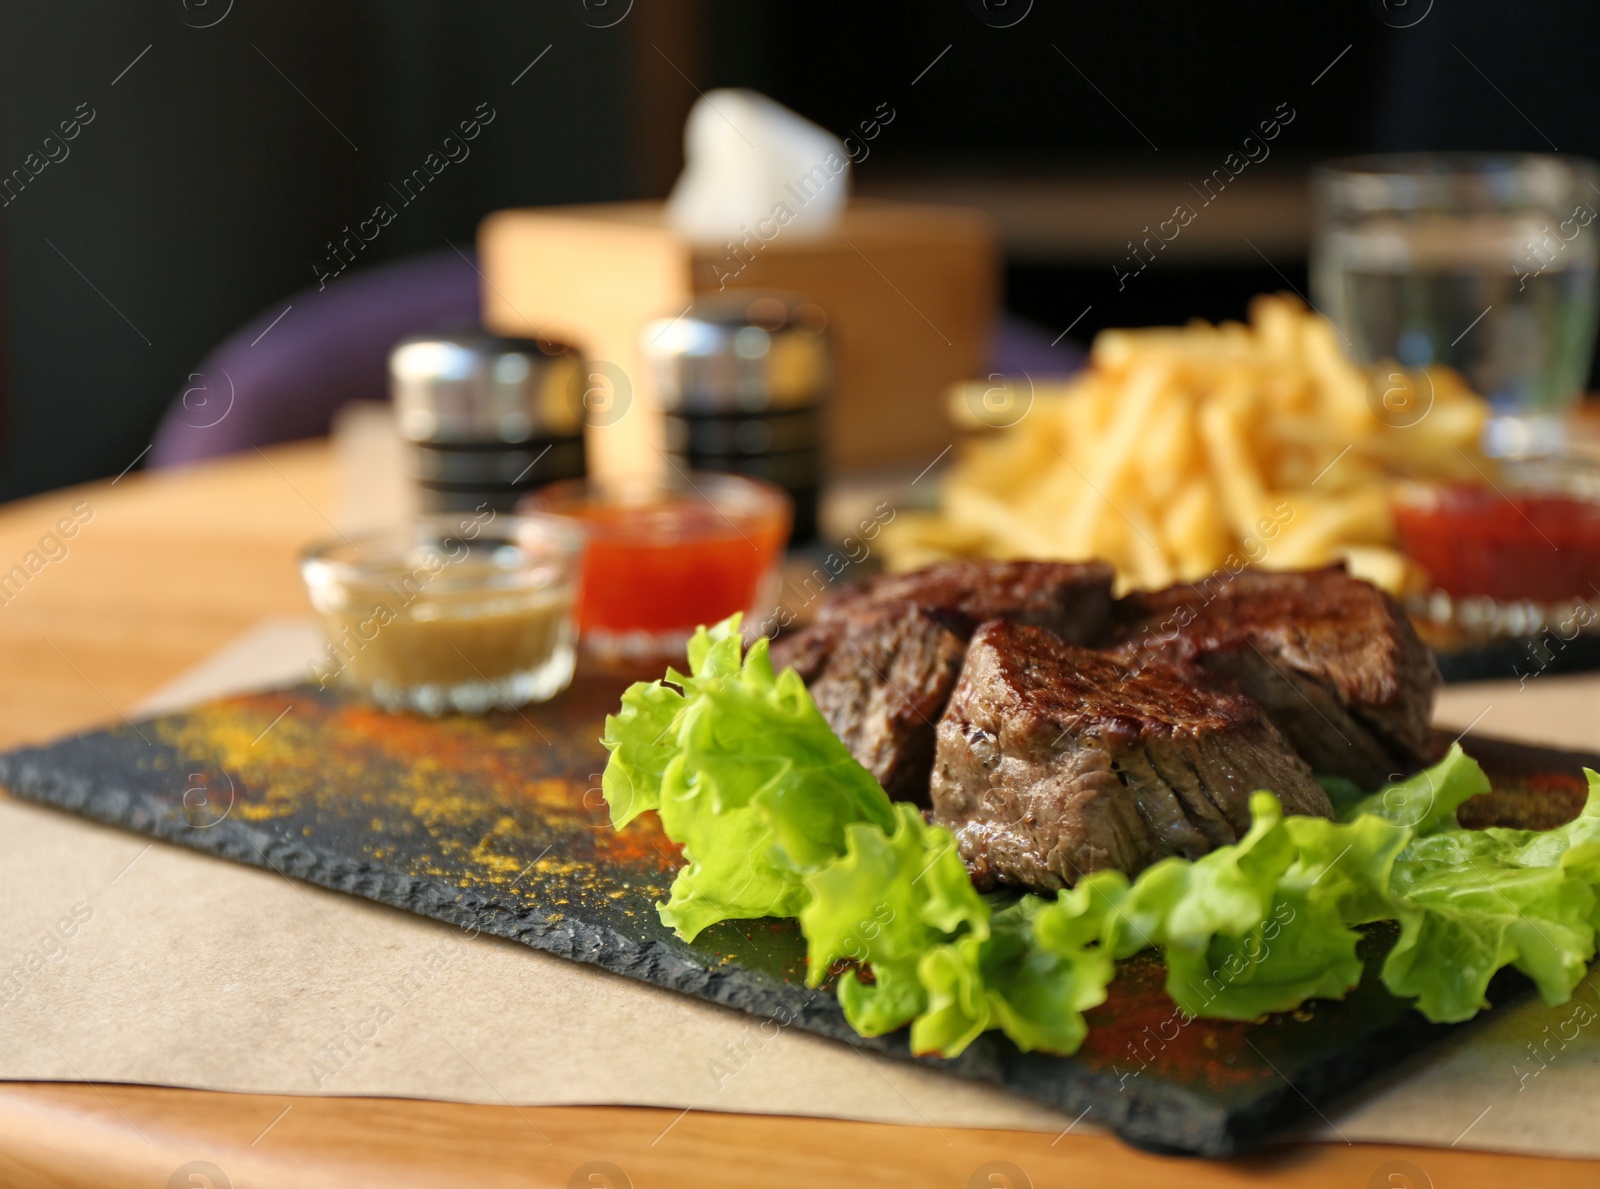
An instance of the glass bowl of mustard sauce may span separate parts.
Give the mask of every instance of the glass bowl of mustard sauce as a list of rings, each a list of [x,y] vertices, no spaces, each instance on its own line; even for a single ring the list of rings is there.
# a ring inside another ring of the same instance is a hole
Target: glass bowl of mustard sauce
[[[570,684],[575,666],[575,614],[585,537],[558,517],[484,512],[424,516],[404,526],[321,542],[305,550],[300,564],[313,607],[324,622],[327,640],[313,674],[323,689],[336,685],[359,692],[387,710],[439,715],[452,712],[475,714],[551,699]]]

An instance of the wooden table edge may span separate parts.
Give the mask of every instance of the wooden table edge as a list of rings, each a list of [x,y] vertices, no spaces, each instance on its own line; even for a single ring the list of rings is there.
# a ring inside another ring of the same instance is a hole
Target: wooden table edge
[[[1178,1178],[1190,1189],[1236,1186],[1444,1189],[1448,1187],[1574,1189],[1600,1181],[1600,1166],[1590,1161],[1390,1144],[1292,1143],[1228,1161],[1157,1155],[1130,1148],[1111,1135],[920,1127],[826,1119],[611,1106],[512,1107],[394,1098],[320,1097],[244,1094],[116,1084],[0,1082],[0,1180],[16,1189],[165,1185],[183,1168],[211,1177],[205,1165],[220,1169],[233,1189],[318,1189],[377,1183],[394,1189],[469,1183],[475,1186],[736,1187],[853,1183],[892,1186],[1084,1186],[1169,1188]],[[216,1177],[173,1183],[223,1189]]]

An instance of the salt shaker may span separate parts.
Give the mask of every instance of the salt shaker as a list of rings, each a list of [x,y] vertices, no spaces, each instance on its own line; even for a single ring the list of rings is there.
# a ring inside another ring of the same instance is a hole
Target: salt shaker
[[[665,414],[668,453],[681,470],[736,473],[764,479],[785,489],[794,501],[793,545],[814,542],[818,531],[818,505],[823,474],[824,406],[831,382],[831,358],[824,312],[817,306],[791,294],[736,290],[700,298],[682,315],[648,324],[642,332],[641,346],[654,371]]]
[[[470,511],[484,507],[509,512],[524,493],[549,482],[585,476],[582,358],[573,348],[546,340],[511,339],[470,331],[417,335],[401,341],[390,354],[391,391],[402,436],[410,443],[410,466],[424,512]]]

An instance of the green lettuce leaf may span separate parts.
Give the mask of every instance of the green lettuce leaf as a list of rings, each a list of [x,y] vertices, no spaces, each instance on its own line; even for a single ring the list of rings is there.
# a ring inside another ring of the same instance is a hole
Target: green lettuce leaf
[[[1088,1030],[1082,1012],[1104,1001],[1115,968],[1108,951],[1098,943],[1103,922],[1072,919],[1074,905],[1026,894],[992,916],[987,936],[974,932],[930,951],[919,964],[919,974],[928,991],[928,1008],[911,1025],[912,1052],[954,1055],[985,1030],[998,1028],[1021,1049],[1071,1053],[1080,1046]],[[1039,934],[1042,927],[1052,936],[1049,943]]]
[[[1395,862],[1391,891],[1403,932],[1382,968],[1385,985],[1394,994],[1418,999],[1418,1009],[1434,1021],[1465,1020],[1487,1005],[1486,986],[1495,972],[1508,963],[1532,978],[1547,1003],[1564,1003],[1582,977],[1595,951],[1598,901],[1594,890],[1600,871],[1600,778],[1590,771],[1587,804],[1574,822],[1543,832],[1510,829],[1444,830],[1415,840]]]
[[[999,1028],[1022,1049],[1074,1052],[1087,1032],[1081,1011],[1103,1001],[1114,967],[1108,951],[1098,944],[1105,924],[1082,894],[1066,894],[1059,903],[1025,895],[997,911],[975,891],[949,831],[925,823],[916,807],[901,803],[892,835],[865,824],[848,829],[846,855],[805,879],[811,900],[800,912],[813,986],[826,976],[832,964],[843,959],[870,973],[870,981],[851,969],[840,979],[838,995],[851,1026],[864,1035],[878,1035],[910,1024],[912,1051],[956,1056],[984,1031]]]
[[[1119,915],[1124,934],[1116,949],[1125,954],[1136,939],[1142,945],[1156,944],[1172,950],[1202,950],[1216,933],[1241,934],[1262,921],[1271,907],[1273,890],[1294,857],[1291,840],[1281,828],[1282,810],[1274,795],[1257,793],[1251,800],[1252,825],[1237,844],[1219,847],[1194,861],[1173,857],[1156,863],[1138,876],[1121,905]]]
[[[602,790],[615,829],[622,829],[643,812],[659,809],[662,778],[668,764],[677,753],[677,742],[671,731],[673,721],[687,699],[678,691],[660,683],[639,683],[632,684],[623,694],[620,714],[607,716],[602,741],[611,753],[602,778]]]
[[[636,683],[624,696],[622,713],[608,718],[602,740],[611,753],[601,785],[616,824],[625,824],[645,809],[656,808],[667,836],[683,845],[686,859],[659,914],[686,939],[721,919],[796,915],[806,899],[801,877],[843,853],[845,826],[863,820],[887,829],[894,823],[891,803],[878,784],[831,731],[793,670],[774,675],[765,638],[757,641],[742,658],[738,616],[692,637],[689,648],[690,675],[669,671],[664,683]]]
[[[1088,1031],[1082,1012],[1104,1002],[1115,971],[1111,948],[1104,943],[1109,903],[1091,893],[1069,888],[1053,901],[1029,894],[993,916],[991,938],[979,960],[993,1020],[1020,1049],[1070,1053],[1076,1051]]]
[[[1290,1010],[1312,997],[1339,998],[1359,982],[1364,966],[1355,952],[1362,935],[1349,926],[1386,917],[1389,905],[1385,891],[1393,861],[1409,839],[1409,830],[1370,816],[1343,825],[1314,817],[1282,817],[1275,797],[1259,792],[1252,800],[1255,833],[1263,821],[1276,821],[1270,832],[1285,839],[1292,858],[1270,885],[1270,906],[1247,930],[1226,929],[1211,938],[1202,952],[1194,945],[1168,947],[1168,992],[1183,1009],[1194,1015],[1248,1019],[1270,1012]]]
[[[686,861],[659,911],[663,921],[688,939],[719,919],[798,915],[807,941],[811,983],[821,983],[838,962],[849,964],[836,989],[850,1024],[863,1035],[878,1035],[909,1025],[914,1050],[956,1055],[984,1031],[1000,1027],[1022,1047],[1072,1052],[1085,1034],[1082,1010],[1103,1000],[1114,965],[1099,941],[1107,917],[1080,894],[1055,903],[1027,896],[995,913],[975,890],[948,830],[927,824],[914,805],[894,805],[827,726],[795,672],[773,673],[764,639],[741,658],[736,620],[697,633],[690,645],[688,675],[669,670],[665,683],[638,683],[626,693],[620,713],[608,718],[603,741],[611,753],[602,787],[619,827],[649,808],[658,811],[666,835],[683,845]],[[1036,921],[1049,935],[1045,944],[1033,936]]]
[[[1347,826],[1315,818],[1285,818],[1275,795],[1261,791],[1251,799],[1252,827],[1237,844],[1221,847],[1196,860],[1167,859],[1146,870],[1119,896],[1104,872],[1079,883],[1084,890],[1107,885],[1101,896],[1114,902],[1109,941],[1118,957],[1151,945],[1161,948],[1168,969],[1166,992],[1189,1015],[1247,1019],[1297,1006],[1311,996],[1340,997],[1360,979],[1362,966],[1355,954],[1360,935],[1347,925],[1383,917],[1388,904],[1383,892],[1391,863],[1409,838],[1408,830],[1368,816]]]
[[[1585,768],[1588,787],[1586,803],[1576,818],[1562,826],[1546,831],[1519,830],[1492,828],[1481,831],[1484,836],[1504,844],[1510,860],[1518,865],[1544,867],[1556,865],[1567,860],[1568,853],[1577,848],[1600,842],[1600,774]]]
[[[1392,784],[1360,800],[1339,816],[1347,822],[1363,814],[1369,814],[1411,829],[1418,838],[1445,829],[1461,829],[1455,815],[1457,808],[1471,797],[1490,790],[1489,781],[1479,765],[1464,753],[1459,742],[1453,743],[1443,759],[1406,780]]]
[[[620,714],[606,717],[602,741],[611,754],[602,779],[602,789],[615,829],[621,829],[643,812],[659,808],[662,783],[667,764],[681,750],[673,727],[693,695],[708,683],[740,675],[738,629],[741,617],[735,616],[709,630],[700,628],[688,645],[692,674],[686,677],[669,668],[666,682],[635,682],[623,694]]]
[[[1564,1002],[1581,978],[1594,951],[1594,894],[1587,882],[1569,877],[1562,868],[1524,868],[1505,863],[1502,856],[1485,854],[1467,868],[1448,862],[1412,859],[1396,863],[1396,888],[1402,935],[1383,964],[1384,985],[1396,996],[1416,998],[1418,1009],[1432,1021],[1463,1021],[1488,1005],[1485,989],[1494,972],[1511,963],[1533,979],[1548,1003]]]
[[[973,887],[948,831],[925,824],[914,805],[896,805],[894,829],[888,834],[872,823],[857,823],[846,830],[845,854],[805,878],[809,899],[798,915],[808,944],[809,984],[819,985],[835,962],[844,961],[871,970],[869,982],[850,969],[839,981],[839,998],[853,1027],[870,1037],[903,1027],[928,1008],[928,993],[918,973],[920,964],[959,935],[988,936],[990,909]]]

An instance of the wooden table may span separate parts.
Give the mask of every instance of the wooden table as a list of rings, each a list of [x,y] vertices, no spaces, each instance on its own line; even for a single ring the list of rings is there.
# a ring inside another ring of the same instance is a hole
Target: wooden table
[[[1600,1184],[1600,1163],[1378,1145],[1293,1144],[1244,1160],[1211,1163],[1143,1154],[1105,1136],[921,1128],[693,1111],[672,1124],[674,1112],[617,1107],[509,1108],[407,1100],[276,1097],[115,1085],[0,1083],[0,1186],[206,1186],[204,1168],[174,1172],[198,1160],[225,1170],[233,1189],[316,1189],[321,1186],[547,1185],[744,1187],[773,1184],[949,1186],[1189,1186],[1263,1185],[1365,1189],[1368,1185],[1442,1188],[1539,1185],[1543,1189]],[[294,557],[305,540],[330,534],[334,482],[326,446],[309,443],[176,472],[144,474],[41,496],[0,509],[0,576],[35,550],[44,564],[0,608],[0,747],[40,740],[114,719],[140,699],[265,617],[306,613]],[[63,553],[47,536],[76,507],[81,524]],[[1388,1179],[1395,1160],[1421,1170],[1424,1178]],[[264,1135],[262,1130],[292,1102],[296,1109]]]

